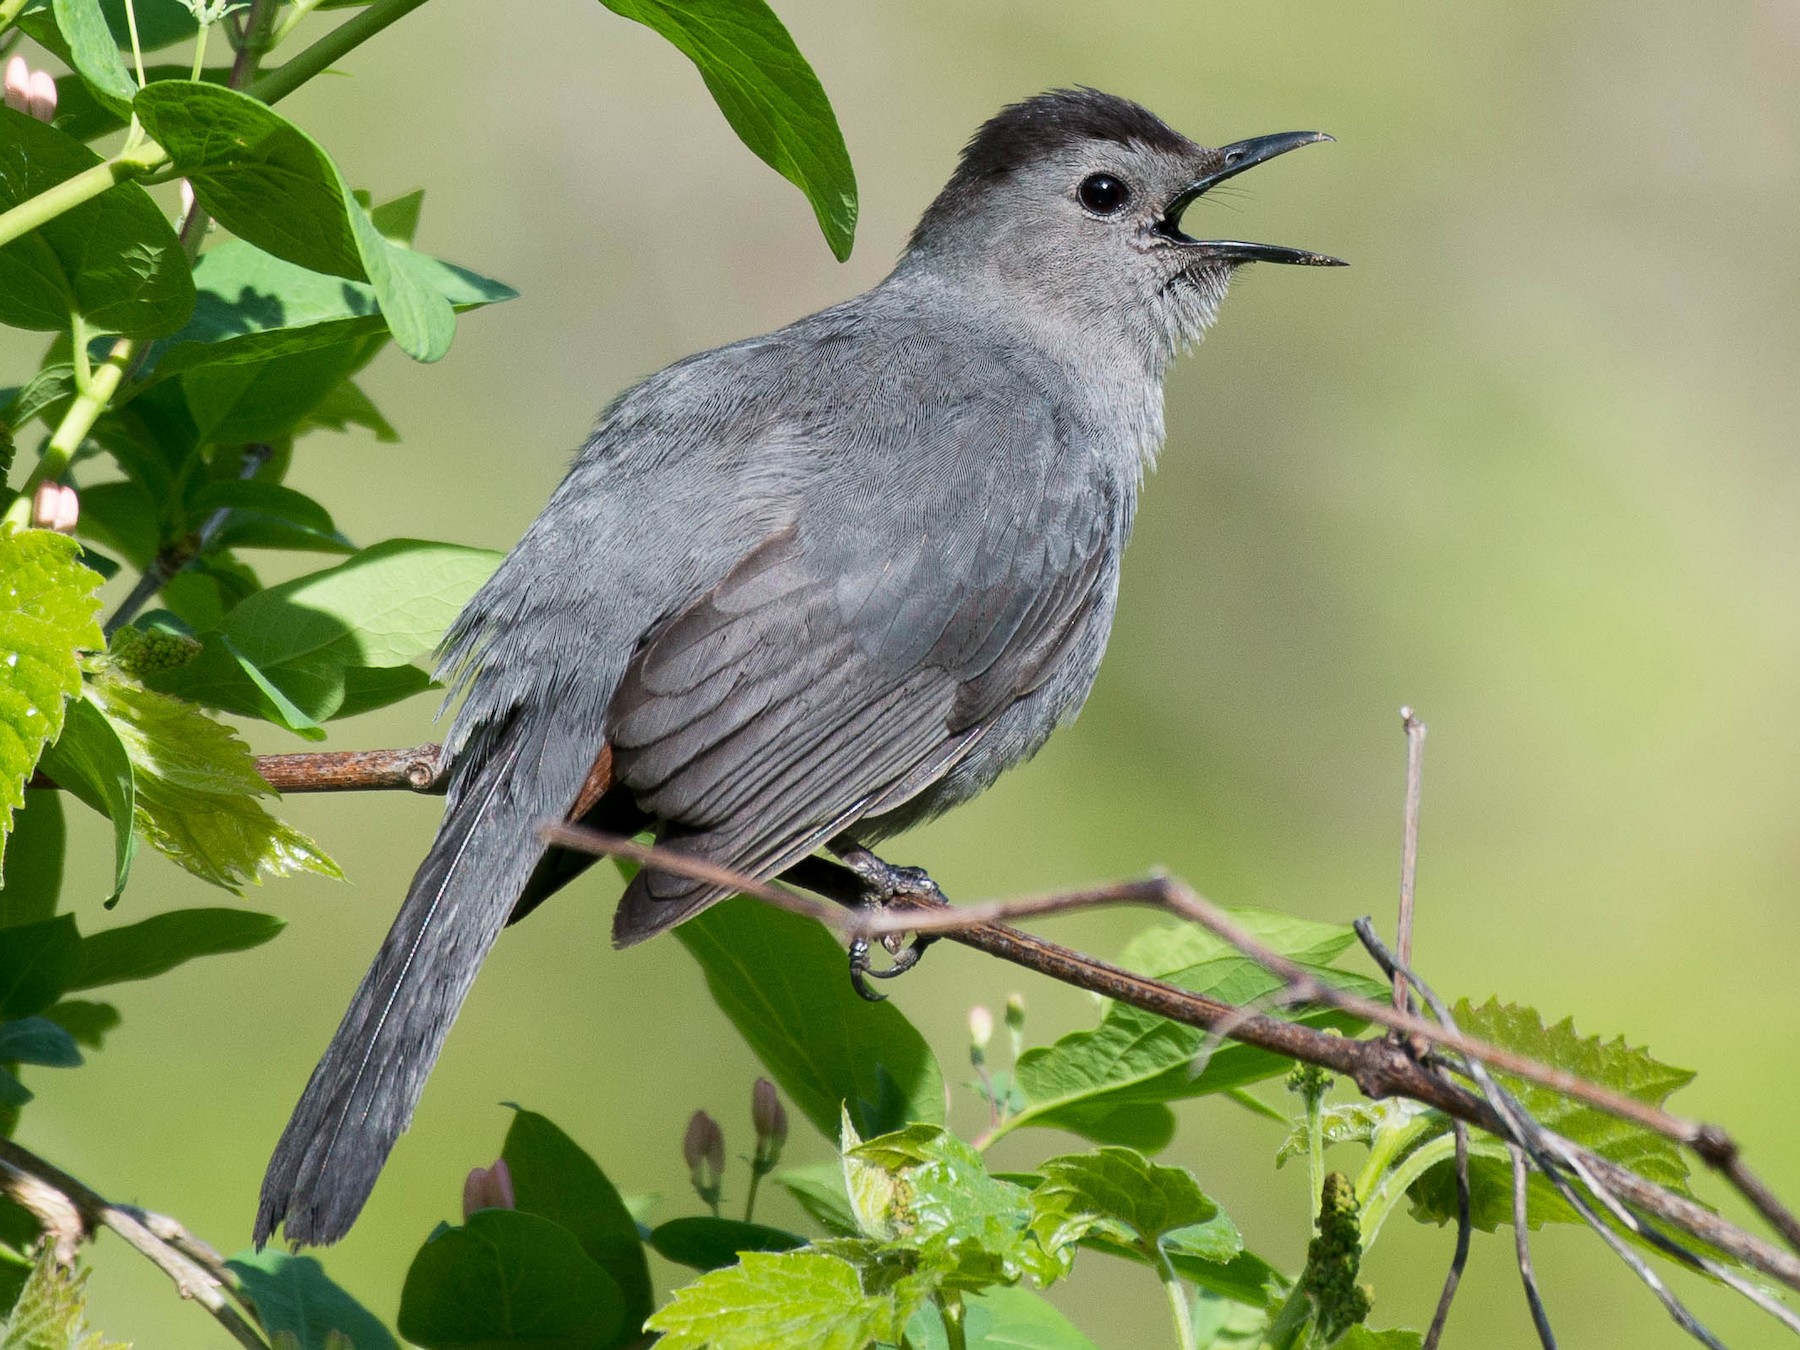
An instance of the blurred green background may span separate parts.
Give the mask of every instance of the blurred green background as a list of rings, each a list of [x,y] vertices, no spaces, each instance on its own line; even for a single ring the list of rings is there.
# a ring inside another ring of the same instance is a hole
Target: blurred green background
[[[1784,0],[1701,6],[1663,0],[1329,6],[778,0],[835,103],[862,183],[862,232],[850,264],[833,263],[800,196],[736,144],[687,62],[649,33],[584,2],[436,0],[283,105],[379,197],[428,188],[421,246],[517,285],[521,300],[468,318],[441,369],[385,354],[366,381],[405,443],[320,435],[304,443],[294,474],[360,543],[396,533],[507,547],[541,505],[606,398],[679,355],[773,327],[878,281],[972,128],[1005,101],[1077,81],[1136,97],[1202,141],[1319,126],[1340,140],[1262,170],[1195,208],[1190,228],[1337,252],[1346,272],[1257,269],[1239,280],[1211,339],[1170,377],[1167,452],[1144,497],[1112,650],[1084,719],[980,802],[890,848],[967,900],[1173,868],[1215,898],[1341,921],[1367,911],[1392,928],[1403,757],[1397,707],[1412,702],[1429,723],[1417,955],[1442,991],[1507,996],[1701,1071],[1678,1105],[1729,1124],[1776,1187],[1800,1195],[1790,1072],[1800,1048],[1800,530],[1800,264],[1800,12]],[[172,1212],[227,1251],[246,1241],[262,1163],[433,831],[437,802],[382,793],[285,805],[344,865],[350,884],[283,880],[249,900],[290,920],[275,944],[118,991],[125,1025],[83,1071],[35,1073],[21,1138],[111,1195]],[[455,1215],[464,1170],[496,1155],[512,1099],[547,1113],[592,1150],[625,1191],[662,1191],[665,1216],[694,1209],[678,1154],[685,1116],[704,1105],[745,1155],[753,1062],[673,941],[615,954],[605,940],[615,881],[584,883],[502,941],[364,1218],[327,1268],[389,1319],[409,1257],[435,1221]],[[1304,1172],[1269,1166],[1280,1130],[1226,1102],[1188,1108],[1170,1158],[1194,1169],[1265,1255],[1295,1268],[1305,1242]],[[1566,1346],[1687,1344],[1650,1296],[1585,1233],[1554,1231],[1535,1247],[1549,1305]],[[1087,998],[946,946],[894,991],[954,1071],[968,1005],[1023,991],[1038,1041],[1092,1021]],[[146,1348],[229,1344],[142,1260],[103,1237],[92,1286],[95,1323]],[[1055,1299],[1108,1350],[1168,1342],[1165,1308],[1148,1273],[1089,1257]],[[1428,1320],[1452,1235],[1396,1221],[1370,1260],[1378,1326]],[[1479,1239],[1448,1343],[1515,1347],[1531,1337],[1507,1240]],[[411,744],[434,735],[428,700],[338,726],[339,746]],[[1732,1345],[1775,1344],[1774,1324],[1689,1279],[1676,1282]],[[220,898],[148,857],[119,917]],[[83,818],[72,877],[83,923],[99,927],[108,834]],[[1109,955],[1144,917],[1118,912],[1043,924],[1060,939]],[[1068,1141],[1026,1131],[996,1150],[999,1165],[1024,1166]],[[826,1156],[798,1125],[791,1159]],[[262,726],[258,749],[301,748]],[[9,341],[12,371],[37,349]]]

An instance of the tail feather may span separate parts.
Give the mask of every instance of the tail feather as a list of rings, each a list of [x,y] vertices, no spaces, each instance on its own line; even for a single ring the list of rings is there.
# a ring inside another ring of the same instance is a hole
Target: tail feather
[[[393,1145],[407,1126],[453,1020],[544,848],[533,829],[545,811],[512,773],[530,741],[541,751],[543,738],[514,731],[460,790],[410,888],[406,900],[281,1136],[263,1183],[253,1237],[259,1249],[280,1225],[291,1241],[303,1244],[329,1243],[343,1236],[360,1212]],[[522,777],[543,766],[541,752]]]

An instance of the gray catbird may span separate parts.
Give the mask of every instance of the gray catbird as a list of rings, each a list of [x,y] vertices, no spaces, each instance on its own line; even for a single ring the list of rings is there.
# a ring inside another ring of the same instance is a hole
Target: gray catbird
[[[348,1231],[413,1110],[455,1015],[497,934],[592,861],[540,842],[541,823],[574,818],[620,835],[651,828],[662,846],[763,879],[828,850],[849,862],[877,900],[900,881],[866,846],[968,799],[1039,748],[1085,701],[1107,640],[1140,482],[1163,437],[1163,371],[1212,321],[1235,268],[1249,262],[1335,264],[1323,255],[1259,243],[1193,240],[1179,229],[1183,209],[1217,182],[1325,135],[1299,131],[1203,149],[1133,102],[1083,88],[1050,92],[1005,108],[976,133],[889,277],[869,292],[774,333],[682,359],[614,400],[546,508],[448,633],[442,670],[464,697],[446,746],[453,759],[445,817],[396,919],[281,1137],[263,1184],[254,1240],[333,1241]],[[627,887],[614,917],[614,942],[629,946],[683,921],[729,893],[721,887],[646,868]]]

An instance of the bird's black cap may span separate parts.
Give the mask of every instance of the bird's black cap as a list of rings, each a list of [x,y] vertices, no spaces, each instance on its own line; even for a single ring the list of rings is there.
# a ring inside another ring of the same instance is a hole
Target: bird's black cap
[[[1139,144],[1178,153],[1193,149],[1193,143],[1143,106],[1121,97],[1086,87],[1052,90],[1007,106],[980,127],[964,149],[955,179],[965,182],[1001,176],[1081,141],[1109,140],[1124,144]]]

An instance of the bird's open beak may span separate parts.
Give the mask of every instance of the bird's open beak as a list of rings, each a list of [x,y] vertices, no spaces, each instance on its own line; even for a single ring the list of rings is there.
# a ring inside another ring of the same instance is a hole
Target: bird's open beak
[[[1232,240],[1196,240],[1181,232],[1180,216],[1190,204],[1215,185],[1275,157],[1305,145],[1335,139],[1322,132],[1304,131],[1266,135],[1234,143],[1216,150],[1219,165],[1184,188],[1168,205],[1157,227],[1164,236],[1207,257],[1238,263],[1256,261],[1319,266],[1345,266],[1345,261],[1319,253],[1282,246]]]

